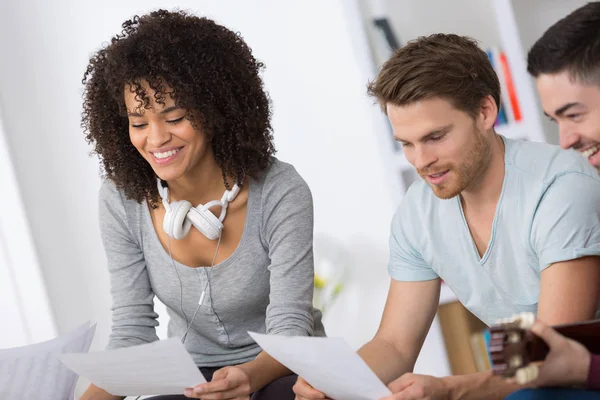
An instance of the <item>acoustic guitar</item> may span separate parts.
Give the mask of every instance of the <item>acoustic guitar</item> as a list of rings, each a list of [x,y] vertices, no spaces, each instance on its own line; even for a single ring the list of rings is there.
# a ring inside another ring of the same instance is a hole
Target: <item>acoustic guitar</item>
[[[547,344],[540,338],[530,331],[536,317],[531,313],[523,313],[514,317],[502,320],[497,325],[490,327],[490,342],[489,349],[492,368],[495,374],[507,377],[515,377],[518,383],[524,384],[538,378],[538,366],[532,363],[544,360],[550,350]],[[600,319],[590,321],[552,326],[556,331],[565,336],[580,343],[588,349],[591,353],[600,354]]]

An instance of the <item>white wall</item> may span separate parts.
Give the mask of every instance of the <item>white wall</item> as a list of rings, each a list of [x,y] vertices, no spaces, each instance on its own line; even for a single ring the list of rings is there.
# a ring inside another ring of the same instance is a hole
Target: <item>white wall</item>
[[[389,282],[386,271],[389,223],[394,209],[392,198],[395,190],[381,160],[379,137],[373,129],[383,129],[382,116],[365,94],[365,85],[371,71],[360,23],[355,12],[346,8],[354,2],[341,0],[312,0],[300,2],[258,0],[251,2],[233,1],[124,1],[84,2],[78,0],[42,1],[0,1],[0,101],[4,112],[7,137],[59,331],[64,332],[89,319],[99,322],[93,349],[103,348],[107,340],[110,312],[109,284],[98,229],[97,214],[98,162],[88,156],[89,149],[80,130],[81,78],[90,54],[120,29],[120,23],[129,16],[156,8],[188,7],[242,33],[257,57],[266,63],[265,82],[274,104],[274,127],[278,157],[294,164],[312,189],[315,203],[315,232],[337,238],[348,250],[353,260],[353,279],[326,320],[329,335],[345,337],[355,348],[367,341],[376,330]]]
[[[520,30],[521,39],[523,43],[523,47],[526,52],[550,26],[576,9],[583,6],[589,2],[589,0],[530,0],[524,1],[512,0],[513,5]]]
[[[450,1],[440,0],[376,0],[382,3],[389,14],[392,24],[401,44],[405,44],[409,40],[422,36],[440,32],[471,36],[478,40],[484,47],[501,45],[501,39],[494,18],[494,9],[491,0],[454,0]]]
[[[16,284],[10,267],[5,240],[3,233],[0,230],[0,305],[0,319],[3,323],[4,327],[0,332],[0,348],[14,347],[29,344],[29,340],[26,328],[26,323],[23,316],[21,304],[16,288]]]
[[[0,348],[20,346],[51,339],[56,335],[56,328],[51,308],[49,304],[46,287],[41,271],[36,251],[13,166],[12,159],[7,143],[2,121],[0,116],[0,186],[3,191],[0,197],[0,320],[4,325],[0,333]]]

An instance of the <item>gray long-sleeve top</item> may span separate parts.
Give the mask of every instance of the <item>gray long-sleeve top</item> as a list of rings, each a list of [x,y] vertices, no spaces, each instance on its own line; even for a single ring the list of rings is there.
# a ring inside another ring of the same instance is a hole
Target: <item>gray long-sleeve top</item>
[[[155,231],[148,206],[145,202],[141,204],[129,199],[108,180],[101,186],[99,211],[101,232],[109,268],[112,299],[112,329],[108,348],[112,349],[151,342],[158,340],[155,329],[158,324],[153,305],[154,295],[167,306],[169,317],[168,335],[182,337],[195,310],[202,292],[206,286],[206,295],[185,341],[185,346],[198,366],[222,366],[239,364],[252,360],[261,350],[246,331],[282,335],[325,336],[320,312],[312,307],[314,269],[312,248],[313,234],[313,210],[311,193],[305,182],[292,166],[273,158],[272,162],[259,179],[250,180],[245,227],[239,245],[232,255],[212,268],[208,267],[191,268],[174,261],[174,267],[168,253],[161,244]],[[186,316],[182,315],[180,304],[181,298]]]

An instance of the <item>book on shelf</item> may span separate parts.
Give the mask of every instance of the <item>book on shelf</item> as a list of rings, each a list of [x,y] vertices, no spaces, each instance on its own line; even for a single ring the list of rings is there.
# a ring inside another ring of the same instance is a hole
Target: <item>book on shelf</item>
[[[496,126],[516,123],[521,121],[523,117],[511,70],[505,53],[496,47],[489,47],[486,52],[489,60],[499,79],[501,92],[500,107],[496,122]]]
[[[472,334],[470,339],[471,341],[471,348],[476,367],[478,372],[486,371],[491,369],[491,361],[489,352],[490,334],[489,329],[486,329]]]

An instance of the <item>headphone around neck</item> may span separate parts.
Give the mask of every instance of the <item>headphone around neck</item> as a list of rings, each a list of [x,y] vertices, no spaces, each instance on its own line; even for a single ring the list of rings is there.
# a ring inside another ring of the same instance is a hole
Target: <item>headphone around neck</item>
[[[220,238],[223,227],[223,221],[225,217],[228,204],[233,201],[241,189],[236,182],[231,190],[226,190],[220,200],[213,200],[203,205],[201,204],[195,207],[187,200],[176,201],[169,203],[169,194],[168,187],[163,186],[161,180],[157,177],[157,185],[159,194],[162,200],[162,203],[166,211],[163,222],[163,230],[171,237],[178,240],[184,238],[189,232],[192,225],[202,233],[206,237],[211,240],[215,240]],[[221,213],[218,218],[209,210],[216,205],[221,206]]]

